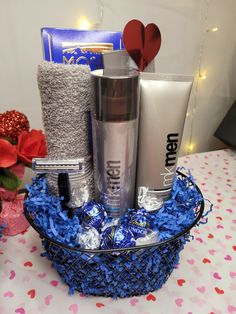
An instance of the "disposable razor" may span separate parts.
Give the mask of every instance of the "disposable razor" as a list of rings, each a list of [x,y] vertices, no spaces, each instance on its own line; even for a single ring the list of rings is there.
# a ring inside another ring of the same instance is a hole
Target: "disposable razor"
[[[40,174],[56,174],[57,176],[58,192],[60,197],[62,197],[62,205],[64,209],[71,211],[70,207],[77,207],[70,205],[74,203],[73,198],[69,174],[74,174],[83,176],[87,172],[88,164],[84,158],[70,159],[58,159],[36,158],[32,159],[32,169],[35,173]]]
[[[58,173],[56,174],[63,173],[76,173],[81,172],[81,174],[85,172],[86,171],[85,163],[86,165],[85,160],[84,158],[70,159],[63,160],[61,159],[53,159],[41,158],[34,158],[32,161],[32,170],[36,173],[38,174],[43,173]]]

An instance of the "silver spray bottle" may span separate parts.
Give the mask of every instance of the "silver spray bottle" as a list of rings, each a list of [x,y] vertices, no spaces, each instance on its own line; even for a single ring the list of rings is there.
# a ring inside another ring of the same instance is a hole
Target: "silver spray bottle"
[[[96,201],[102,203],[110,215],[114,217],[118,217],[122,215],[127,208],[133,208],[134,202],[137,149],[138,129],[139,109],[139,73],[135,71],[123,70],[111,70],[104,72],[100,69],[92,72],[94,78],[96,93],[96,98],[93,110],[93,132],[94,154],[95,192]]]

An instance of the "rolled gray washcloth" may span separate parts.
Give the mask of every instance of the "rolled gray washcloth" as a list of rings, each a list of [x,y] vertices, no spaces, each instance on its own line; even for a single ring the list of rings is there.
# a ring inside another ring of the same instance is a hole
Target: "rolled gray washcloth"
[[[91,79],[89,66],[83,65],[77,65],[59,64],[45,61],[38,65],[38,83],[41,99],[43,120],[45,131],[48,150],[48,159],[61,159],[84,158],[87,160],[87,165],[88,170],[85,176],[69,174],[70,181],[73,182],[73,194],[79,194],[75,203],[72,207],[81,206],[81,201],[86,201],[94,197],[94,188],[91,149],[91,144],[89,131],[90,127],[90,118],[89,114],[92,103],[94,100],[94,91]],[[57,175],[48,175],[48,184],[51,192],[57,193]],[[80,192],[76,193],[76,185],[81,185],[77,187]],[[80,197],[87,199],[85,200],[79,200]]]

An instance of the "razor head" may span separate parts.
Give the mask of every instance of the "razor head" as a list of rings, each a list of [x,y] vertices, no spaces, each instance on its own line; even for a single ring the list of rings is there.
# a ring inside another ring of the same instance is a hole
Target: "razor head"
[[[32,170],[36,173],[40,174],[45,173],[59,173],[57,174],[64,173],[76,173],[81,172],[81,174],[85,172],[86,170],[86,162],[84,158],[68,159],[56,159],[38,158],[34,158],[32,161]]]

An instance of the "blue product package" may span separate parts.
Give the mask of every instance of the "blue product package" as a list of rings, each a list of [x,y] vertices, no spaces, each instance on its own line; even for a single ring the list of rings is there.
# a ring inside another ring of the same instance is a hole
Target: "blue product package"
[[[124,48],[122,40],[122,32],[94,30],[63,29],[57,28],[41,28],[43,49],[44,56],[44,60],[67,64],[89,64],[92,71],[94,70],[103,68],[102,53],[105,52],[122,49]]]

